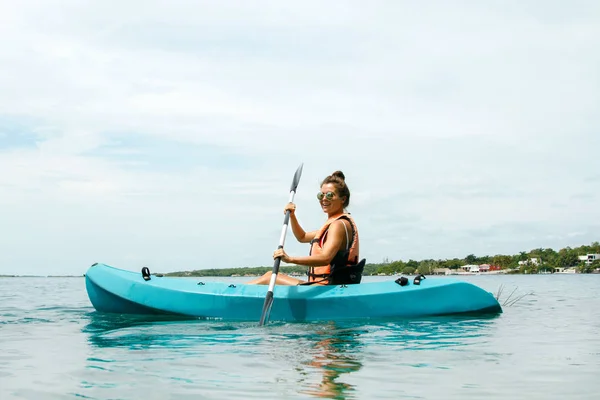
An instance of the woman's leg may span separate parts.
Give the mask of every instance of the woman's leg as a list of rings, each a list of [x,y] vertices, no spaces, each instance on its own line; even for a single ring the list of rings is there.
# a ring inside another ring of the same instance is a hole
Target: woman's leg
[[[296,285],[300,283],[304,283],[305,281],[300,280],[281,273],[277,274],[276,284],[281,285]],[[272,275],[272,271],[269,271],[262,276],[245,283],[248,284],[268,285],[270,281]]]

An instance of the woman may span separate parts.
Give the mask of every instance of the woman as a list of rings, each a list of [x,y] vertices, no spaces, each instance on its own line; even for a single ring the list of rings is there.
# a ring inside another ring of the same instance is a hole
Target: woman
[[[356,224],[349,214],[343,211],[349,206],[350,192],[345,182],[345,175],[340,171],[336,171],[324,179],[321,185],[321,190],[317,195],[322,209],[329,217],[321,229],[309,232],[305,232],[299,224],[295,214],[295,204],[289,202],[284,209],[284,213],[289,209],[292,230],[297,240],[302,243],[311,243],[311,249],[308,256],[288,256],[283,249],[277,249],[273,255],[274,260],[279,256],[283,262],[309,266],[308,281],[300,280],[281,273],[277,274],[276,284],[281,285],[322,284],[359,283],[364,265],[365,259],[358,263],[359,258],[359,239]],[[268,284],[272,275],[270,271],[260,277],[248,282],[248,284]]]

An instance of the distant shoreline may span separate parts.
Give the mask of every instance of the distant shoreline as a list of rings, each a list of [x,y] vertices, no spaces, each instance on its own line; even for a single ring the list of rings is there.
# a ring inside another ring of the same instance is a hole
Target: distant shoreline
[[[424,259],[419,261],[411,259],[407,261],[398,260],[392,261],[386,258],[380,263],[368,263],[364,265],[363,276],[389,276],[422,274],[443,276],[517,274],[531,275],[564,274],[600,274],[600,242],[596,241],[588,245],[583,245],[575,248],[567,247],[556,251],[550,248],[541,248],[533,249],[528,252],[522,251],[517,254],[509,255],[498,254],[494,255],[477,256],[470,254],[463,258],[441,259]],[[243,277],[252,278],[260,276],[272,270],[272,266],[257,266],[255,267],[209,268],[194,270],[187,270],[163,273],[158,271],[153,274],[169,277]],[[80,275],[30,275],[0,274],[0,278],[78,278],[85,277],[85,272]],[[306,277],[307,267],[298,265],[281,265],[280,272],[294,277]]]

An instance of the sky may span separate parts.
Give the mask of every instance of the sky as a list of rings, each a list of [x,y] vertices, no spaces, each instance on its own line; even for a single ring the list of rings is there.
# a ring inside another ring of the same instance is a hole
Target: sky
[[[596,1],[397,1],[301,1],[132,1],[24,0],[0,3],[0,274],[80,275],[95,261],[134,271],[146,266],[153,272],[273,265],[272,255],[278,244],[292,176],[302,162],[303,172],[295,199],[299,220],[306,230],[317,229],[326,219],[315,197],[323,178],[338,169],[344,172],[351,194],[349,211],[358,223],[362,256],[372,263],[390,260],[463,258],[467,255],[514,254],[536,248],[576,246],[600,240],[600,3]],[[297,243],[289,230],[284,248],[291,255],[308,255],[308,245]]]

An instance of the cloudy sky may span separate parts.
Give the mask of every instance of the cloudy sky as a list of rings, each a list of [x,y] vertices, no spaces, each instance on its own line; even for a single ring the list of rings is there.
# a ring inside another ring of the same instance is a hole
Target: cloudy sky
[[[349,210],[359,223],[362,256],[370,262],[507,253],[535,248],[576,246],[600,239],[600,3],[596,1],[374,1],[135,1],[24,0],[0,2],[0,274],[81,274],[96,261],[135,271],[146,265],[153,271],[272,265],[292,177],[300,162],[305,166],[296,198],[298,216],[306,229],[315,229],[325,220],[315,197],[321,179],[336,169],[344,171],[352,194]],[[290,231],[285,245],[290,254],[307,254],[307,246],[296,243]]]

